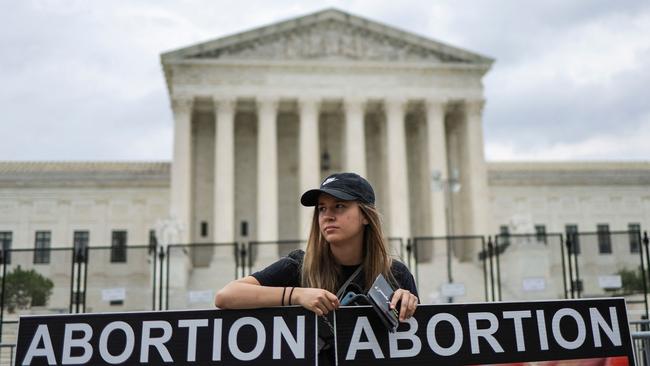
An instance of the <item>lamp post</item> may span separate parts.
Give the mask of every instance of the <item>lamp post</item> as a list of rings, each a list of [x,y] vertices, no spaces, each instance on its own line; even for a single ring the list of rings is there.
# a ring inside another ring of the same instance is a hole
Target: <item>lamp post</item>
[[[452,193],[460,192],[461,186],[459,178],[459,173],[457,169],[452,169],[450,179],[444,179],[441,171],[435,169],[432,173],[432,190],[435,192],[443,192],[445,204],[446,225],[447,233],[446,243],[447,255],[446,259],[447,271],[447,279],[449,284],[453,283],[452,270],[452,252],[453,248],[449,236],[453,235],[453,212]],[[452,302],[453,298],[449,297],[448,302]]]
[[[181,233],[184,229],[183,225],[176,220],[174,216],[169,218],[158,220],[155,225],[156,235],[160,250],[159,255],[160,266],[159,271],[159,293],[158,309],[161,310],[168,308],[169,298],[169,257],[170,253],[169,246],[175,243],[178,243]],[[165,256],[167,259],[167,266],[164,265]],[[155,301],[155,288],[154,290],[154,303]],[[156,260],[155,255],[153,260]]]

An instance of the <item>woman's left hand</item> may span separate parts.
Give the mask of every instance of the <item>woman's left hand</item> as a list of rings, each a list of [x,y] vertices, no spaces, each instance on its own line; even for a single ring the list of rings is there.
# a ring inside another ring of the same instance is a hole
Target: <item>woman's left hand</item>
[[[397,303],[401,301],[400,311],[399,316],[399,321],[404,322],[411,317],[412,317],[416,309],[418,301],[418,298],[407,290],[403,289],[397,289],[394,293],[392,297],[390,305],[391,309],[396,309]]]

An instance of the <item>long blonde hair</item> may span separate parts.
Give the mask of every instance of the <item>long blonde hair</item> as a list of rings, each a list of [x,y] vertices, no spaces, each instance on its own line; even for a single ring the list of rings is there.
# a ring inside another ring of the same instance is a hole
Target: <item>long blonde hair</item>
[[[341,267],[336,262],[330,249],[330,245],[325,239],[320,231],[318,207],[316,206],[314,212],[311,228],[301,271],[301,287],[321,288],[336,293],[342,284],[338,282],[341,272]],[[369,223],[364,226],[362,256],[362,261],[364,276],[364,291],[370,288],[375,279],[379,274],[383,274],[389,282],[396,282],[391,272],[392,260],[389,255],[388,242],[383,233],[380,216],[374,205],[357,202],[361,212]]]

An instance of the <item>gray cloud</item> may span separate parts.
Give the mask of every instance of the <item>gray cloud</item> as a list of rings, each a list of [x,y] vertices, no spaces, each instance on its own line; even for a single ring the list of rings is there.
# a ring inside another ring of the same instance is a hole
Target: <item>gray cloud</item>
[[[567,1],[523,2],[511,0],[480,2],[467,0],[426,2],[411,0],[396,2],[370,0],[340,1],[244,1],[234,4],[221,1],[184,2],[162,1],[145,3],[128,1],[94,2],[67,0],[33,0],[6,3],[1,14],[0,46],[4,54],[0,61],[0,111],[0,134],[5,137],[0,145],[0,160],[130,160],[171,158],[171,113],[159,61],[161,52],[279,21],[332,6],[412,32],[493,57],[498,61],[485,79],[487,105],[484,116],[487,156],[491,159],[531,158],[596,159],[649,159],[650,147],[634,142],[646,135],[650,140],[650,108],[645,100],[650,79],[647,61],[650,55],[650,4],[646,1]]]

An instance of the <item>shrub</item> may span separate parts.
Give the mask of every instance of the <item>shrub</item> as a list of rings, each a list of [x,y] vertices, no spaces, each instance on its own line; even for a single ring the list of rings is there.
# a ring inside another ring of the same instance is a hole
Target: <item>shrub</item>
[[[43,276],[34,270],[23,270],[19,265],[12,271],[7,273],[5,281],[4,303],[9,312],[12,313],[17,309],[26,309],[32,306],[45,306],[47,303],[52,293],[52,289],[54,285],[51,280]]]

